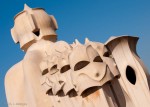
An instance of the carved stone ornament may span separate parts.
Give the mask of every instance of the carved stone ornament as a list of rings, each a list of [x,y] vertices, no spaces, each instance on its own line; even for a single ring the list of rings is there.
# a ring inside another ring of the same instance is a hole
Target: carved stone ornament
[[[44,9],[40,8],[31,8],[25,5],[24,10],[15,16],[14,21],[14,26],[11,30],[12,37],[15,43],[19,43],[22,50],[26,52],[25,56],[21,61],[10,68],[6,75],[5,80],[5,87],[7,100],[8,104],[20,103],[19,107],[23,107],[25,105],[28,107],[150,107],[150,94],[149,90],[150,84],[150,78],[147,70],[143,63],[139,57],[136,52],[136,45],[138,37],[129,36],[127,35],[116,37],[112,37],[105,43],[95,42],[91,41],[86,38],[84,44],[81,44],[77,39],[71,44],[69,44],[64,41],[57,41],[57,35],[55,31],[58,29],[58,26],[54,16],[47,14]],[[7,106],[12,107],[11,104]]]

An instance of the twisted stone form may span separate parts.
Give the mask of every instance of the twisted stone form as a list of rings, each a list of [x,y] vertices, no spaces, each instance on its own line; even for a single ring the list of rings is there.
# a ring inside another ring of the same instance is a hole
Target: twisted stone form
[[[71,44],[69,44],[63,41],[56,41],[57,39],[55,31],[59,28],[53,15],[48,15],[44,10],[45,9],[37,8],[32,9],[26,5],[25,6],[24,10],[15,16],[15,22],[14,26],[11,30],[12,36],[15,43],[20,43],[20,48],[26,52],[26,53],[22,61],[13,66],[7,73],[5,79],[5,87],[8,105],[10,107],[25,107],[23,106],[32,107],[149,107],[150,105],[149,78],[150,79],[149,75],[144,65],[139,57],[136,52],[136,44],[139,37],[134,37],[125,35],[118,37],[112,37],[105,43],[95,42],[91,41],[86,38],[84,44],[82,44],[77,40]]]

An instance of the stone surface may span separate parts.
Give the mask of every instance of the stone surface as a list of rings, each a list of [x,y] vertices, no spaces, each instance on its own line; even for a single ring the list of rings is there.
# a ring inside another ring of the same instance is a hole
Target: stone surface
[[[21,61],[10,68],[6,75],[5,80],[5,87],[7,99],[8,104],[13,104],[13,107],[24,107],[24,106],[31,107],[100,107],[149,107],[150,103],[149,80],[149,75],[144,65],[140,59],[136,52],[136,45],[138,38],[129,36],[111,37],[106,43],[94,42],[91,41],[86,38],[85,40],[85,44],[81,44],[77,39],[73,44],[69,44],[63,41],[57,41],[57,36],[55,32],[58,28],[58,26],[54,16],[47,14],[44,9],[38,8],[33,9],[25,5],[24,10],[15,16],[14,26],[11,30],[12,36],[15,43],[20,43],[20,48],[26,52],[24,57]]]

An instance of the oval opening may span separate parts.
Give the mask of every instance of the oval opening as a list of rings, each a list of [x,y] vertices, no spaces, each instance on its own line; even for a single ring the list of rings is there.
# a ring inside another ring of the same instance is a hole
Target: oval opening
[[[129,66],[127,66],[126,71],[126,76],[128,80],[131,84],[135,85],[136,81],[136,76],[135,72],[133,68]]]
[[[80,70],[81,69],[88,65],[90,62],[88,61],[81,61],[77,63],[74,68],[74,71]]]
[[[70,65],[66,65],[62,67],[60,71],[62,73],[63,73],[69,70],[70,69]]]
[[[48,69],[45,69],[42,73],[42,75],[46,75],[48,73]]]

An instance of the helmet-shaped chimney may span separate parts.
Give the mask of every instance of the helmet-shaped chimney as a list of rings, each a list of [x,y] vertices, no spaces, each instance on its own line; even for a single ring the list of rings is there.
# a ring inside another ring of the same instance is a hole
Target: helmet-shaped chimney
[[[16,15],[14,18],[14,26],[11,30],[12,37],[15,43],[20,43],[20,45],[21,49],[25,51],[34,43],[41,39],[48,40],[55,42],[57,39],[57,35],[55,31],[58,29],[58,26],[56,21],[54,17],[55,16],[49,15],[47,14],[44,9],[40,8],[32,8],[28,7],[25,3],[24,8],[24,10]]]

